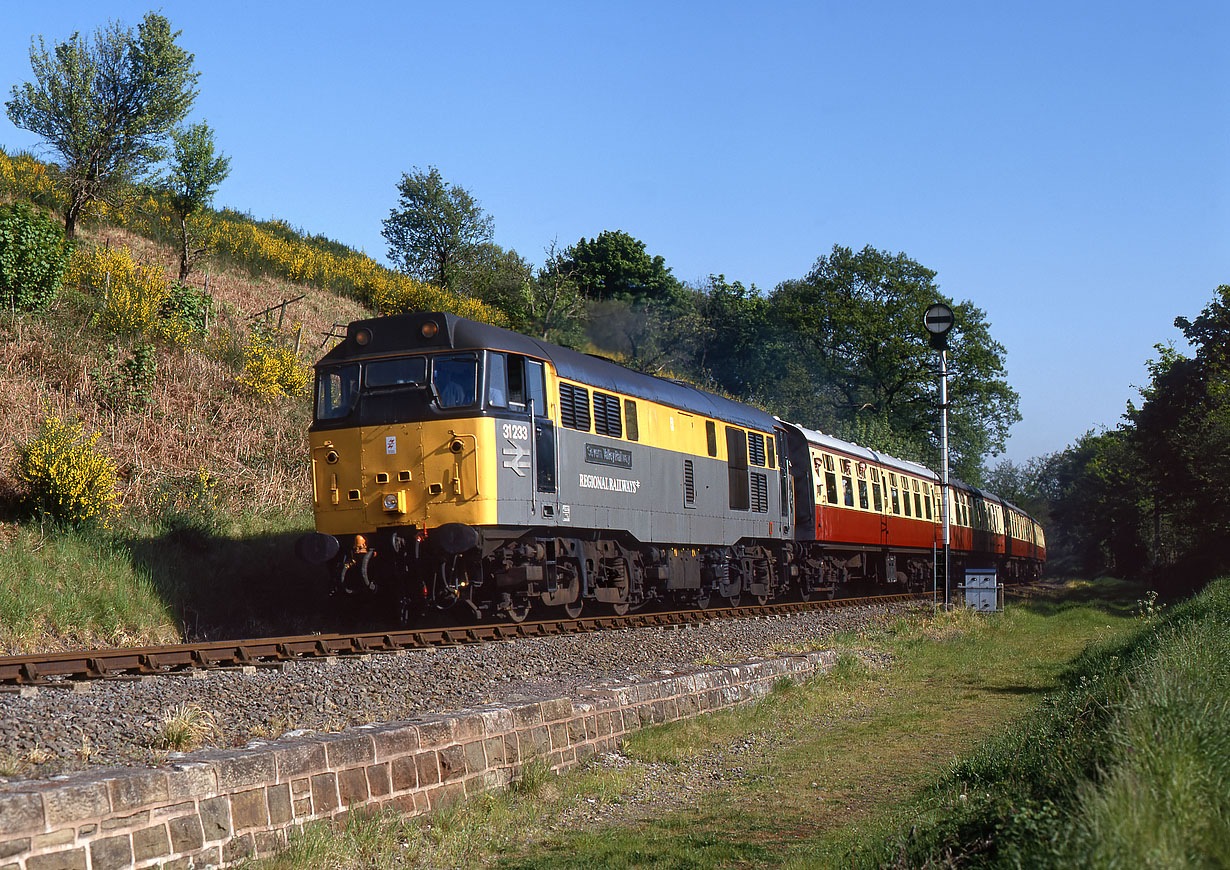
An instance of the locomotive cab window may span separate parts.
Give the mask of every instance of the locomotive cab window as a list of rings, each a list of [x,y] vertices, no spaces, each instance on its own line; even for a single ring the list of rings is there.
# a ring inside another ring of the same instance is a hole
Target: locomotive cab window
[[[413,356],[367,363],[365,367],[364,380],[365,387],[370,390],[395,387],[413,387],[426,385],[427,379],[427,358],[422,356]]]
[[[706,432],[708,455],[715,458],[718,454],[716,425],[714,421],[708,420],[706,423]]]
[[[489,352],[487,371],[488,392],[487,405],[494,408],[509,408],[515,411],[524,411],[526,406],[526,384],[525,369],[527,360],[520,355]]]
[[[508,406],[507,376],[506,372],[507,360],[503,353],[490,352],[488,356],[488,368],[487,372],[488,384],[488,407],[503,408]]]
[[[321,371],[318,375],[316,387],[315,417],[319,421],[343,419],[351,414],[358,400],[358,389],[359,367],[354,364]]]
[[[432,383],[440,408],[457,408],[470,406],[476,403],[478,362],[474,356],[466,356],[441,356],[434,358],[432,365]]]
[[[548,416],[546,397],[544,367],[542,362],[527,359],[525,366],[527,399],[532,406],[534,415],[541,417]]]

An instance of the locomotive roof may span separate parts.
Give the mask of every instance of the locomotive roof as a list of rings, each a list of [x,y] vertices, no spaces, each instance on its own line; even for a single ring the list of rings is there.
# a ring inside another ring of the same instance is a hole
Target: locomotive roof
[[[612,361],[584,354],[499,327],[474,321],[446,312],[421,312],[351,322],[348,327],[346,340],[338,344],[321,359],[319,365],[418,351],[488,349],[512,352],[550,361],[561,377],[604,390],[622,393],[676,408],[680,410],[763,431],[771,431],[777,424],[775,418],[765,412],[707,392],[690,385],[634,371]],[[432,338],[424,338],[420,330],[427,321],[435,321],[440,331]],[[370,336],[366,345],[360,346],[354,337],[365,328]]]

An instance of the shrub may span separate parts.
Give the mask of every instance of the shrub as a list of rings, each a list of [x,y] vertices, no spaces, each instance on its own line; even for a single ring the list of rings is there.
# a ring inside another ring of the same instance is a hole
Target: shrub
[[[143,410],[152,403],[157,369],[154,346],[144,343],[137,343],[127,357],[121,360],[118,346],[114,344],[108,345],[106,364],[101,368],[93,372],[99,403],[105,407],[120,413]]]
[[[159,314],[164,321],[181,325],[185,330],[203,335],[206,333],[209,317],[213,307],[213,299],[208,293],[186,285],[177,283],[169,287],[160,307]]]
[[[203,466],[189,474],[169,477],[160,485],[154,499],[154,506],[161,514],[159,520],[163,532],[171,540],[188,549],[203,551],[208,548],[210,538],[218,534],[222,527],[222,517],[218,509],[216,496],[217,478],[213,476]]]
[[[0,301],[6,307],[28,310],[46,307],[58,295],[69,259],[70,246],[65,242],[63,228],[41,212],[23,202],[8,206],[0,206]]]
[[[279,345],[272,336],[256,331],[251,334],[243,352],[243,371],[238,380],[239,387],[245,392],[267,401],[302,395],[312,382],[312,369],[298,359],[293,350]]]
[[[55,416],[44,420],[37,435],[30,441],[19,445],[16,467],[17,476],[26,489],[22,504],[37,515],[76,526],[98,523],[106,527],[118,504],[116,467],[112,460],[94,450],[99,435],[86,436],[80,423],[66,424]]]
[[[103,300],[95,319],[96,324],[110,335],[123,336],[155,332],[163,306],[170,294],[168,282],[157,270],[135,261],[127,247],[115,248],[100,246],[88,250],[75,252],[71,261],[69,277],[80,284],[82,289]]]

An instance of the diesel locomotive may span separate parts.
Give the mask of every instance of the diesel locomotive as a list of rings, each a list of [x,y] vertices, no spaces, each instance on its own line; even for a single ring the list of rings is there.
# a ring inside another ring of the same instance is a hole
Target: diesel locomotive
[[[439,311],[355,321],[343,340],[316,364],[314,421],[310,429],[311,477],[317,532],[299,542],[303,558],[327,564],[336,591],[387,596],[405,621],[429,609],[467,608],[477,615],[524,621],[535,605],[578,615],[589,602],[621,614],[655,600],[705,608],[713,603],[832,595],[845,584],[864,580],[907,588],[930,587],[936,544],[942,541],[940,485],[933,471],[793,424],[682,382],[645,375],[602,359]],[[1046,556],[1042,528],[1024,512],[986,492],[955,483],[950,511],[952,568],[995,567],[1014,579],[1038,576]]]

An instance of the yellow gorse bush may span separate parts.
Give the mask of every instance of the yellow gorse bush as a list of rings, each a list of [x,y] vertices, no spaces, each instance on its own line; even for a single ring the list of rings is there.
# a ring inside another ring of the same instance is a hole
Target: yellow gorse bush
[[[506,322],[502,312],[478,300],[425,283],[388,269],[364,254],[320,239],[306,238],[280,220],[259,224],[250,218],[230,212],[200,212],[189,219],[195,234],[208,249],[222,253],[253,270],[352,294],[382,315],[395,314],[419,310],[443,310],[483,322],[502,325]],[[63,192],[58,189],[54,168],[26,156],[11,158],[0,151],[0,191],[53,204],[62,211],[66,204]],[[144,232],[167,236],[178,232],[178,222],[165,199],[146,191],[116,207],[105,203],[92,204],[87,217],[101,218]]]
[[[10,156],[0,150],[0,192],[8,193],[15,197],[46,203],[50,200],[62,207],[64,196],[56,187],[55,181],[48,165],[27,155]]]
[[[97,247],[77,249],[72,256],[66,280],[76,282],[81,289],[103,300],[102,306],[95,316],[95,324],[111,335],[149,335],[179,346],[188,346],[198,337],[191,326],[177,319],[161,316],[171,290],[171,284],[164,275],[155,268],[135,261],[128,247]]]
[[[19,445],[16,474],[27,490],[22,502],[35,513],[74,525],[98,522],[105,527],[118,506],[117,471],[113,461],[95,450],[100,435],[86,436],[80,423],[66,424],[57,417],[49,417],[42,422],[39,432],[31,441]]]
[[[297,358],[293,350],[276,345],[273,340],[258,333],[253,333],[243,348],[243,370],[237,381],[242,391],[268,402],[300,395],[307,390],[312,380],[312,369]]]

